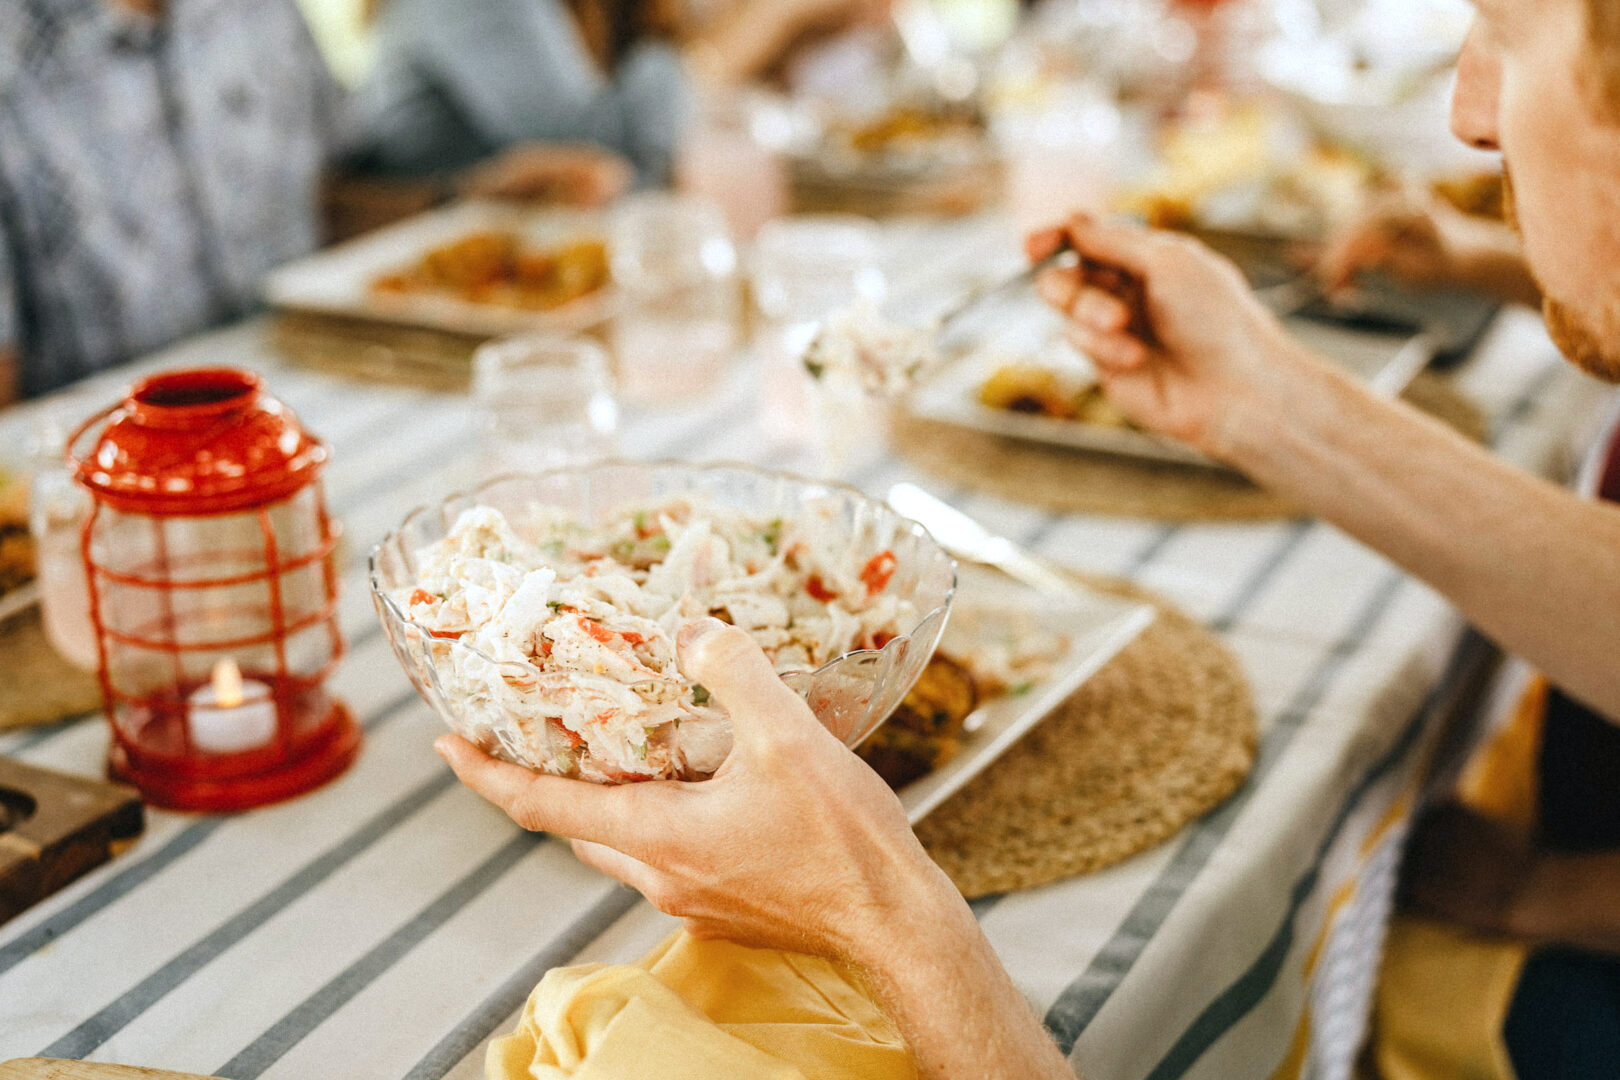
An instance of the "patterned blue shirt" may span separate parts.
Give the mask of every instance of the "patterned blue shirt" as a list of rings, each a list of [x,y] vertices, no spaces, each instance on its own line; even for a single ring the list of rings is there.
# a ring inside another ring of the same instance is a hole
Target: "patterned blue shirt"
[[[0,345],[20,352],[23,394],[38,394],[248,311],[255,305],[260,277],[268,268],[314,249],[318,239],[318,184],[335,139],[338,93],[292,0],[169,0],[160,19],[144,18],[106,0],[0,0]]]
[[[451,173],[522,141],[592,143],[620,152],[634,165],[643,183],[665,183],[691,98],[680,57],[670,44],[649,40],[633,46],[610,77],[599,70],[563,0],[387,0],[376,28],[376,67],[354,96],[352,121],[363,166],[387,174]]]

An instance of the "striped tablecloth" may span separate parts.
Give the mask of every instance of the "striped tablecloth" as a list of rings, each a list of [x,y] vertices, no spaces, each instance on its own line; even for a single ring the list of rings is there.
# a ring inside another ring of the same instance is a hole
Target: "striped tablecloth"
[[[529,990],[552,965],[633,959],[669,932],[673,921],[574,859],[562,841],[523,833],[455,781],[428,746],[443,728],[410,688],[381,635],[364,588],[364,553],[413,506],[442,496],[468,478],[471,412],[464,397],[349,383],[283,366],[258,321],[188,343],[146,366],[230,363],[251,366],[336,450],[327,490],[352,542],[341,617],[351,650],[333,684],[366,727],[365,751],[347,776],[308,797],[247,814],[213,817],[154,812],[134,849],[0,929],[0,1055],[81,1057],[249,1078],[463,1079],[480,1076],[484,1042],[509,1026]],[[1192,526],[1059,515],[949,489],[939,493],[999,532],[1084,571],[1126,576],[1166,595],[1216,629],[1243,660],[1260,704],[1263,738],[1254,778],[1231,801],[1170,842],[1107,872],[975,904],[987,936],[1078,1071],[1092,1078],[1345,1076],[1361,1032],[1400,842],[1434,724],[1424,722],[1462,628],[1439,597],[1334,529],[1310,522]],[[1533,316],[1509,313],[1462,375],[1465,388],[1492,414],[1499,451],[1534,469],[1555,469],[1570,431],[1569,414],[1593,392],[1562,369]],[[702,404],[627,412],[623,448],[629,456],[745,460],[779,468],[803,464],[803,452],[758,420],[759,366],[743,364]],[[901,300],[945,297],[955,284],[1016,262],[1014,240],[1001,230],[974,223],[893,229],[890,270]],[[86,775],[100,772],[108,736],[94,719],[0,738],[0,754]],[[0,415],[0,447],[19,448],[45,404]],[[856,480],[876,493],[913,474],[895,461],[875,461]],[[81,388],[69,410],[110,401],[126,374]]]

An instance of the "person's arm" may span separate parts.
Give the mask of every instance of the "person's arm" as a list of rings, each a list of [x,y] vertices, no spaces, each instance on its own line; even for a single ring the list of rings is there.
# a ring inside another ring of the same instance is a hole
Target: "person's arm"
[[[1539,851],[1523,843],[1507,829],[1457,804],[1444,804],[1428,811],[1414,826],[1403,869],[1400,901],[1407,910],[1466,926],[1481,933],[1515,938],[1543,945],[1558,944],[1620,956],[1620,852],[1564,854]]]
[[[758,79],[777,64],[805,36],[884,18],[888,16],[889,0],[744,0],[687,43],[688,64],[701,81],[712,84],[738,84]]]
[[[1090,258],[1122,267],[1144,279],[1155,343],[1142,342],[1127,330],[1132,315],[1118,299],[1082,285],[1074,271],[1049,271],[1042,279],[1043,296],[1071,316],[1069,339],[1096,362],[1110,401],[1143,426],[1185,440],[1371,545],[1444,593],[1482,630],[1508,650],[1528,659],[1561,688],[1614,721],[1620,718],[1620,506],[1590,502],[1497,460],[1488,451],[1402,403],[1384,400],[1288,338],[1278,321],[1251,296],[1236,269],[1193,241],[1128,225],[1077,218],[1064,230],[1031,238],[1031,255],[1037,258],[1065,240]]]
[[[803,701],[781,681],[758,646],[744,632],[707,618],[688,625],[677,638],[682,670],[729,710],[734,726],[734,748],[715,777],[700,783],[654,782],[607,787],[540,774],[495,760],[457,736],[442,736],[435,745],[463,782],[528,828],[572,838],[581,859],[637,889],[661,910],[682,917],[693,934],[829,956],[864,971],[879,1001],[906,1037],[923,1076],[1058,1080],[1073,1075],[996,958],[964,900],[915,839],[898,800],[883,781],[820,724]]]

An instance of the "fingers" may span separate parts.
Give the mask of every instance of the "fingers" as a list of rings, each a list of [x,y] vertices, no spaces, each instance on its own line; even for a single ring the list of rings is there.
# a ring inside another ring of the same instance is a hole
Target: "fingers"
[[[464,784],[499,808],[523,828],[572,838],[598,841],[633,851],[641,850],[640,822],[660,819],[654,805],[661,797],[655,784],[635,784],[610,787],[538,773],[492,757],[458,735],[444,735],[433,746]]]
[[[652,867],[611,847],[598,843],[576,839],[571,842],[572,851],[579,860],[634,889],[650,900],[658,894],[658,874]]]
[[[1082,270],[1048,270],[1037,280],[1037,291],[1045,302],[1094,331],[1108,333],[1123,331],[1130,326],[1133,314],[1129,305],[1117,297],[1100,289],[1085,285]]]
[[[1065,337],[1072,346],[1093,361],[1099,368],[1117,372],[1133,371],[1144,367],[1150,360],[1150,351],[1142,341],[1128,333],[1098,331],[1081,324],[1073,324],[1066,330]]]
[[[736,742],[759,747],[771,744],[783,734],[823,729],[803,700],[782,681],[757,643],[747,633],[708,617],[687,623],[676,636],[680,668],[688,678],[706,687],[716,702],[730,713]]]
[[[1031,263],[1036,263],[1054,254],[1068,245],[1068,238],[1063,226],[1056,226],[1032,233],[1025,240],[1025,252]]]
[[[1103,220],[1079,213],[1066,222],[1064,229],[1069,245],[1083,257],[1128,271],[1140,278],[1149,277],[1152,266],[1154,247],[1159,241],[1158,234],[1139,225],[1119,220]]]

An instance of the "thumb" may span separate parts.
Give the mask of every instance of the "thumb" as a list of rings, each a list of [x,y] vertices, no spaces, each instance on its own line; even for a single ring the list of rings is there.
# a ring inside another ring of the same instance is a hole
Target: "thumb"
[[[676,636],[680,667],[687,677],[705,686],[716,702],[730,714],[736,743],[757,751],[775,746],[785,737],[797,736],[809,728],[820,730],[821,725],[803,699],[782,681],[759,645],[747,633],[710,617],[688,622]]]

